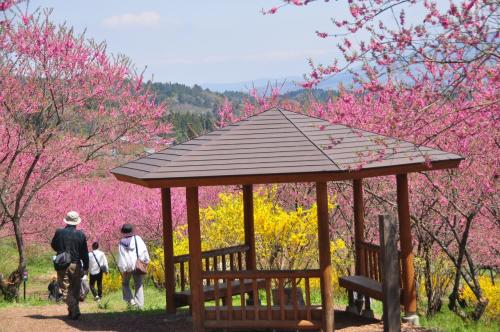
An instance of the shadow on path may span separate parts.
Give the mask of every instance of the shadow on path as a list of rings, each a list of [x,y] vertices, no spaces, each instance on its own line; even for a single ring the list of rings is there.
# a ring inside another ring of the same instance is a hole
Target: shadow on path
[[[38,314],[24,316],[36,320],[49,320],[58,319],[63,322],[68,326],[81,331],[115,331],[119,332],[138,331],[157,331],[159,330],[171,332],[192,331],[191,323],[184,319],[180,319],[174,322],[167,322],[165,319],[164,311],[160,310],[153,310],[155,311],[134,312],[133,311],[125,312],[91,313],[83,313],[78,320],[72,320],[64,315],[51,316]]]
[[[84,313],[78,320],[74,321],[63,315],[48,316],[40,314],[27,315],[24,317],[36,320],[57,319],[63,322],[68,326],[81,331],[115,331],[119,332],[138,331],[157,331],[159,330],[172,332],[189,331],[193,330],[189,318],[182,317],[175,321],[167,321],[163,310],[149,310],[151,311],[133,312],[135,311],[121,312],[91,313]],[[355,327],[365,327],[369,329],[363,330],[368,331],[380,326],[378,320],[365,318],[341,311],[335,311],[335,326],[336,330],[341,330],[345,329],[354,331],[359,330]]]

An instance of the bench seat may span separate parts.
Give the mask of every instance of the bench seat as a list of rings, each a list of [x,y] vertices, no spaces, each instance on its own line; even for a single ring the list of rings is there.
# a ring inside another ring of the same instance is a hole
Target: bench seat
[[[180,307],[187,306],[191,304],[191,293],[189,289],[184,291],[174,293],[174,301],[176,307]],[[232,281],[232,292],[233,296],[241,294],[242,290],[245,293],[249,293],[253,291],[253,285],[252,280],[246,280],[243,284],[243,289],[240,288],[240,284],[239,280]],[[208,286],[203,286],[204,301],[211,301],[215,299],[215,294],[214,285]],[[228,288],[226,283],[219,283],[218,288],[218,297],[222,299],[227,296],[227,288]],[[257,289],[265,288],[266,283],[265,279],[257,279]]]
[[[339,278],[339,285],[344,288],[351,290],[369,297],[378,300],[383,301],[382,283],[364,276],[356,275],[353,276],[346,276]],[[401,298],[400,300],[402,304],[403,298],[403,293],[401,289]]]

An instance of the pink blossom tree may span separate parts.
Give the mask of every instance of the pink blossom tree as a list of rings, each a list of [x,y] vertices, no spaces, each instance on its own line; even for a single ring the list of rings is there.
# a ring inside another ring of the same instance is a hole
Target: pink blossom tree
[[[66,212],[72,209],[76,210],[80,213],[82,220],[80,226],[84,231],[90,244],[95,241],[99,242],[104,249],[108,251],[115,250],[121,236],[120,229],[123,223],[133,224],[136,228],[138,233],[149,243],[160,245],[162,243],[163,229],[161,213],[161,196],[159,190],[150,189],[131,184],[118,181],[111,177],[85,177],[83,178],[60,179],[51,183],[40,191],[30,207],[24,223],[25,230],[24,235],[30,242],[39,243],[49,243],[55,229],[64,225],[62,218]],[[172,188],[172,212],[174,229],[186,223],[186,215],[185,192],[184,188]],[[225,188],[219,187],[203,187],[200,191],[200,206],[205,207],[218,202],[218,193]]]
[[[19,284],[26,263],[23,234],[26,213],[39,191],[56,179],[76,174],[86,174],[92,171],[100,157],[110,154],[118,145],[135,143],[145,145],[163,143],[162,134],[169,132],[170,126],[159,121],[166,110],[163,105],[157,106],[153,97],[144,86],[141,75],[136,73],[127,58],[123,56],[108,56],[105,43],[98,43],[74,32],[69,26],[53,24],[50,20],[50,11],[36,11],[30,14],[16,14],[15,7],[4,6],[6,10],[0,30],[0,227],[7,225],[12,228],[16,239],[19,255],[19,267],[11,277]]]

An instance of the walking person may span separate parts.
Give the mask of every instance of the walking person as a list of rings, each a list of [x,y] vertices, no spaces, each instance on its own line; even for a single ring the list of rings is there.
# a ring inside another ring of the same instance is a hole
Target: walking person
[[[78,213],[74,211],[69,211],[64,219],[66,227],[61,229],[57,229],[50,245],[57,254],[54,258],[54,265],[57,271],[58,284],[62,294],[62,299],[67,303],[68,309],[68,317],[74,320],[78,319],[80,315],[79,303],[81,283],[82,276],[86,274],[89,267],[89,260],[87,244],[85,235],[81,230],[77,230],[76,226],[82,221]]]
[[[108,262],[105,254],[99,248],[99,243],[95,241],[92,245],[92,251],[89,255],[89,262],[90,284],[90,289],[95,300],[99,302],[102,297],[102,284],[103,274],[109,272]],[[97,283],[97,292],[95,286]]]
[[[142,238],[138,235],[134,234],[134,230],[132,224],[124,224],[121,229],[123,236],[119,243],[119,252],[118,267],[122,275],[122,285],[123,299],[127,302],[129,306],[143,309],[144,305],[143,278],[145,271],[145,267],[149,262],[150,260],[147,248]],[[130,287],[130,279],[133,277],[135,292],[133,297]]]

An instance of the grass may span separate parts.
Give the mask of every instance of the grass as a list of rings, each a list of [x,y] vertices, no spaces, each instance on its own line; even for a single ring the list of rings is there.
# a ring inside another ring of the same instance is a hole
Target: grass
[[[481,320],[478,322],[468,321],[464,321],[448,309],[447,305],[443,305],[441,312],[431,317],[420,316],[420,320],[421,326],[436,331],[459,332],[465,331],[470,332],[496,332],[500,331],[500,322],[492,320],[493,321]]]

